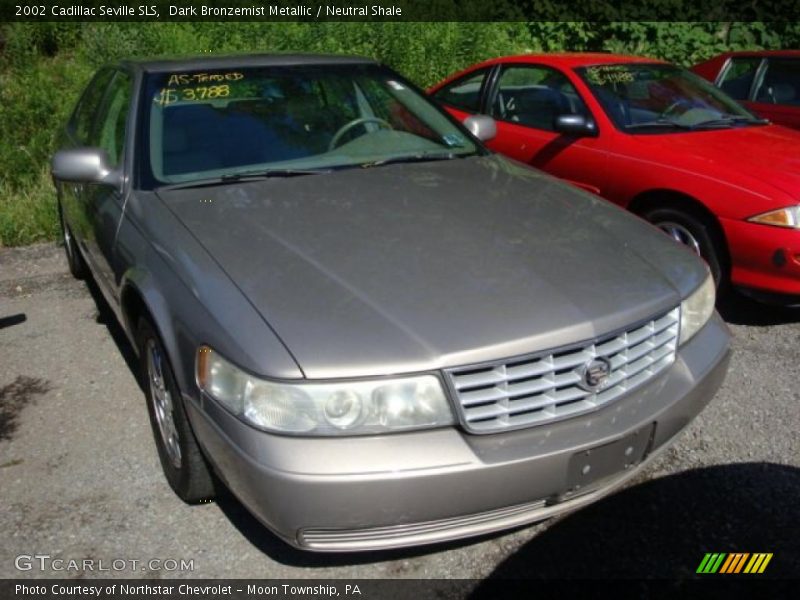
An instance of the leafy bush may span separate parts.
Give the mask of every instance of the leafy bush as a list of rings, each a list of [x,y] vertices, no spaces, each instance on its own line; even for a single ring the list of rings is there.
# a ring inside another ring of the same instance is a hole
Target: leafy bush
[[[48,160],[55,148],[56,136],[92,73],[99,65],[119,59],[167,55],[193,55],[205,53],[262,52],[348,53],[373,57],[391,66],[424,87],[469,64],[498,55],[544,51],[608,51],[652,56],[688,65],[727,49],[800,47],[800,23],[646,22],[592,23],[588,22],[426,23],[359,22],[337,23],[178,23],[150,23],[13,23],[0,27],[0,229],[0,246],[21,244],[54,237],[58,231],[53,190],[47,174]]]

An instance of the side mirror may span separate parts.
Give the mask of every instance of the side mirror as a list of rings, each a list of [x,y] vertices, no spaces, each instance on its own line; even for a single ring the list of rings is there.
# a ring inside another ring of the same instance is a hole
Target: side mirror
[[[85,147],[58,151],[54,156],[51,163],[51,173],[54,179],[61,181],[79,183],[99,183],[119,187],[122,182],[121,173],[110,165],[110,161],[107,152],[100,148]]]
[[[494,119],[486,115],[472,115],[463,120],[463,125],[477,138],[483,142],[489,141],[495,137],[497,132],[496,123]]]
[[[576,114],[563,114],[556,117],[554,124],[554,130],[565,135],[580,136],[597,136],[597,129],[594,121],[582,115]]]

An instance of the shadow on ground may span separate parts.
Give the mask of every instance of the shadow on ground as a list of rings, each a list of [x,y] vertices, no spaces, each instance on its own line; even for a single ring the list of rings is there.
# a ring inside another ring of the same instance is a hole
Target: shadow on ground
[[[631,487],[558,521],[498,565],[488,579],[540,579],[651,578],[685,579],[693,577],[706,552],[774,552],[764,576],[795,578],[800,576],[800,537],[797,532],[800,519],[800,469],[770,463],[745,463],[702,468],[650,481]],[[479,586],[475,594],[486,590]]]
[[[736,291],[732,291],[718,302],[717,307],[720,314],[726,322],[736,325],[764,326],[777,325],[800,322],[800,307],[789,307],[758,302]]]
[[[96,322],[105,326],[108,330],[119,351],[137,382],[141,389],[142,385],[140,376],[141,370],[137,356],[115,314],[109,305],[93,278],[88,277],[85,283],[96,305],[98,312],[95,318]]]
[[[13,382],[0,388],[0,441],[11,440],[19,425],[19,416],[23,409],[38,396],[44,395],[52,389],[51,383],[44,379],[19,375]]]

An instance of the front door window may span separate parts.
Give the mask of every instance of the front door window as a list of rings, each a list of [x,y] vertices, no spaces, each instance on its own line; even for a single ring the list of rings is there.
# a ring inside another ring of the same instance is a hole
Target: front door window
[[[564,74],[549,68],[534,66],[511,66],[503,69],[492,104],[492,116],[499,120],[553,132],[556,117],[566,114],[580,114],[588,117],[588,110],[574,87]]]

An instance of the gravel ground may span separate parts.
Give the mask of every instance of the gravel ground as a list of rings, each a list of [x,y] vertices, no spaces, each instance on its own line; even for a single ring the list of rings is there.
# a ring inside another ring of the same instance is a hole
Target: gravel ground
[[[171,492],[160,471],[143,398],[132,372],[132,353],[96,290],[70,278],[59,246],[46,244],[16,249],[0,249],[0,532],[0,577],[93,577],[93,572],[17,571],[14,562],[19,554],[45,554],[58,558],[95,561],[169,559],[193,561],[193,570],[170,572],[140,565],[102,576],[140,577],[379,578],[609,577],[684,577],[692,574],[705,552],[774,552],[767,575],[800,577],[800,384],[800,310],[769,308],[737,297],[722,310],[733,331],[735,352],[727,382],[712,403],[676,444],[622,491],[581,511],[532,527],[467,542],[392,553],[320,556],[287,548],[254,520],[235,499],[224,495],[217,503],[187,507]]]

